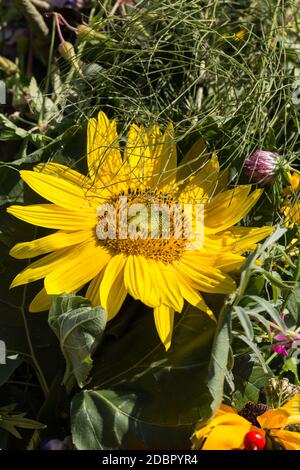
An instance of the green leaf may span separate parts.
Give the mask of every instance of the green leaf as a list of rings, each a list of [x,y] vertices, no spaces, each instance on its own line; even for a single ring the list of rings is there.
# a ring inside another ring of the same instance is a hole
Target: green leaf
[[[253,358],[249,354],[236,357],[233,372],[235,387],[235,391],[233,395],[234,406],[239,410],[243,408],[249,401],[254,403],[258,402],[261,391],[267,386],[269,378],[271,377],[270,372],[266,373],[260,365],[256,364]]]
[[[297,325],[299,320],[300,307],[300,303],[298,295],[297,297],[297,292],[293,291],[289,296],[287,301],[286,306],[287,309],[294,319],[296,323]]]
[[[16,428],[33,429],[41,429],[45,428],[45,425],[37,421],[25,418],[26,413],[22,413],[14,412],[14,405],[10,405],[0,409],[0,427],[10,433],[17,438],[21,439],[21,435]]]
[[[207,386],[209,361],[215,324],[211,319],[196,308],[188,306],[183,314],[177,316],[171,348],[166,353],[155,330],[152,312],[134,301],[134,308],[138,308],[138,312],[124,311],[118,315],[121,329],[113,325],[107,332],[103,343],[97,352],[92,373],[93,380],[89,386],[94,388],[80,393],[73,398],[71,413],[73,441],[78,449],[185,449],[190,447],[189,438],[193,430],[195,422],[200,418],[204,395],[209,396]],[[125,326],[124,321],[125,314],[127,322]]]
[[[105,311],[100,307],[93,308],[88,300],[82,297],[71,294],[66,294],[61,296],[53,297],[49,315],[49,324],[59,339],[62,352],[66,361],[66,369],[63,381],[67,385],[72,375],[74,375],[79,386],[82,387],[86,384],[87,378],[92,368],[93,363],[91,355],[99,346],[106,325],[107,315]]]
[[[298,369],[297,364],[295,360],[293,360],[293,356],[289,358],[285,359],[284,363],[282,367],[282,372],[291,373],[293,380],[295,383],[295,385],[299,386],[300,384],[298,373]]]
[[[280,326],[281,330],[284,331],[286,330],[286,326],[280,315],[280,314],[272,304],[264,298],[256,296],[248,296],[246,297],[252,300],[257,304],[261,306],[265,311],[267,313],[268,313],[273,321]]]
[[[203,396],[202,403],[202,419],[208,419],[219,407],[223,399],[223,394],[225,375],[226,373],[230,347],[231,321],[231,304],[229,300],[221,312],[219,318],[216,332],[213,343],[208,370],[208,384],[207,384],[210,396],[207,402]]]
[[[30,101],[29,105],[33,113],[39,114],[44,109],[44,118],[46,122],[56,115],[58,115],[58,109],[55,103],[48,97],[43,95],[43,94],[38,86],[36,79],[32,77],[29,85],[28,92],[30,96]]]
[[[292,286],[290,285],[289,285],[283,281],[279,273],[275,271],[272,271],[270,272],[263,269],[259,269],[259,270],[265,278],[265,279],[269,281],[270,284],[275,286],[279,288],[285,289],[292,290]]]
[[[241,307],[237,306],[234,307],[234,312],[236,313],[239,320],[244,330],[247,337],[252,341],[254,337],[254,333],[252,324],[248,314],[247,310]]]
[[[259,361],[265,373],[267,373],[270,371],[269,370],[268,366],[267,366],[264,358],[259,349],[259,348],[256,343],[245,336],[243,335],[238,335],[239,339],[241,340],[249,346],[252,350]]]
[[[28,136],[28,132],[25,130],[17,126],[4,115],[0,113],[0,123],[3,127],[0,132],[0,141],[13,140],[17,140],[26,138]]]
[[[265,255],[265,251],[272,248],[277,241],[282,237],[284,233],[286,233],[287,229],[279,226],[277,226],[273,233],[260,245],[256,248],[255,252],[253,253],[248,257],[246,262],[243,268],[243,273],[247,272],[248,269],[252,266],[253,266],[255,261],[260,258],[260,257]]]

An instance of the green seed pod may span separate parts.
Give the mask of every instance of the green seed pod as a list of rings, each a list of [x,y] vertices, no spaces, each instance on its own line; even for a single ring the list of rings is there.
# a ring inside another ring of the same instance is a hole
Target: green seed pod
[[[74,61],[74,60],[76,56],[74,47],[72,43],[65,41],[61,43],[60,43],[58,47],[59,52],[60,54],[65,60],[70,61]]]
[[[107,40],[107,36],[104,34],[94,31],[90,26],[82,24],[77,27],[77,36],[79,40],[84,41],[101,40],[99,41]]]

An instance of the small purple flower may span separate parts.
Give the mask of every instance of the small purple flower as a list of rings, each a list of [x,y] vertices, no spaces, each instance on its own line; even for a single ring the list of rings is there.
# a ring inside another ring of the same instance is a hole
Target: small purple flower
[[[47,0],[50,5],[54,8],[63,8],[68,5],[71,5],[75,7],[80,9],[84,7],[87,2],[86,0]]]
[[[58,439],[48,439],[44,441],[43,441],[40,446],[41,450],[64,450],[63,448],[64,446],[63,441],[62,441]]]
[[[290,330],[286,327],[286,331],[284,333],[280,332],[274,336],[274,340],[278,341],[286,344],[273,345],[271,349],[281,355],[287,358],[289,354],[288,350],[293,347],[293,342],[295,341],[299,341],[300,339],[300,334],[294,331]],[[285,314],[280,315],[283,322],[284,320]],[[271,328],[271,331],[274,332],[275,328]]]
[[[280,163],[281,157],[276,153],[271,152],[258,149],[254,153],[247,157],[244,163],[244,168],[245,172],[251,181],[262,184],[270,184],[274,179],[274,177],[277,173],[280,167]]]
[[[66,436],[63,441],[62,441],[58,439],[47,439],[43,441],[42,440],[41,447],[40,445],[41,450],[72,450],[75,448],[74,447],[71,436]]]

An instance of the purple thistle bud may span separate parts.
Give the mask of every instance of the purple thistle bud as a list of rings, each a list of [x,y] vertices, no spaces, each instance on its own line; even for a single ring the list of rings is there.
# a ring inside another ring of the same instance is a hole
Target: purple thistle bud
[[[263,184],[263,185],[272,183],[281,165],[281,157],[276,153],[271,152],[258,149],[254,153],[247,157],[244,163],[244,168],[245,172],[252,182]]]

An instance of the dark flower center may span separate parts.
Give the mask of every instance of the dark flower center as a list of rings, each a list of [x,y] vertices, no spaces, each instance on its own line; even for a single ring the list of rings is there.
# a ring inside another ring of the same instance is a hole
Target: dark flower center
[[[266,412],[269,408],[267,405],[261,403],[257,404],[256,404],[249,402],[244,407],[238,414],[246,419],[254,425],[258,427],[260,427],[260,426],[256,418]]]

